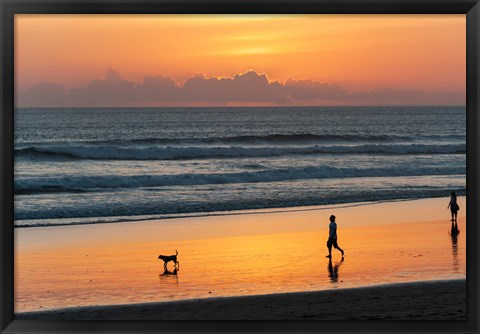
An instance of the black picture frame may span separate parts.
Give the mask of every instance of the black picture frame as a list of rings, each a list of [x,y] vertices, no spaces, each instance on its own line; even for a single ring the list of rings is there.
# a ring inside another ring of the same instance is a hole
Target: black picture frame
[[[0,333],[42,332],[47,333],[114,332],[129,333],[148,332],[171,333],[224,333],[243,332],[258,333],[273,332],[289,333],[312,332],[353,333],[479,333],[478,305],[479,297],[479,267],[478,262],[479,246],[478,212],[479,204],[478,193],[480,157],[479,152],[480,72],[479,68],[480,6],[478,0],[245,0],[96,0],[0,0],[1,30],[1,87],[0,122],[1,126],[0,145],[0,210],[1,216],[0,239],[0,294],[1,298],[0,321]],[[54,321],[14,320],[14,205],[13,125],[14,121],[14,19],[15,14],[169,14],[173,13],[182,14],[340,14],[466,14],[467,64],[466,88],[467,114],[467,177],[467,321],[265,321],[79,321]]]

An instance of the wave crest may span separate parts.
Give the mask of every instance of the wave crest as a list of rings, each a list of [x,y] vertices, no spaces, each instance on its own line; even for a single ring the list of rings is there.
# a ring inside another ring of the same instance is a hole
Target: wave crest
[[[309,146],[254,147],[236,146],[216,146],[212,147],[198,146],[181,147],[171,146],[160,147],[156,146],[142,147],[93,146],[89,145],[54,146],[42,147],[29,147],[15,150],[16,157],[52,159],[56,158],[71,159],[116,160],[176,160],[199,159],[226,158],[257,157],[271,157],[289,155],[332,154],[375,154],[392,155],[415,154],[466,154],[466,144],[446,144],[442,145],[410,144],[405,145],[395,144],[390,145],[380,144],[366,144],[353,146],[345,145],[321,146],[317,145]]]
[[[253,183],[317,179],[349,178],[358,177],[386,177],[432,175],[447,175],[464,174],[466,170],[444,167],[406,167],[400,168],[396,167],[380,168],[340,168],[329,166],[319,166],[317,167],[291,168],[234,173],[198,174],[154,175],[143,175],[121,176],[114,175],[100,176],[73,176],[42,178],[32,178],[15,180],[15,194],[19,195],[23,194],[95,191],[105,191],[123,188],[152,188],[166,186],[203,185],[216,184]]]

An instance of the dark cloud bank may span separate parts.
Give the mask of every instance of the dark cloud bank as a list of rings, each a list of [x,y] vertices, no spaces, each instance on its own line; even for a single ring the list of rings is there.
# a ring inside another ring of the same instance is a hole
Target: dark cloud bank
[[[177,85],[171,78],[159,76],[147,76],[140,84],[123,79],[115,69],[109,68],[105,79],[94,79],[85,88],[68,91],[58,84],[43,82],[28,89],[21,89],[17,91],[16,101],[17,107],[113,107],[138,106],[225,105],[386,105],[465,105],[465,92],[441,92],[427,93],[420,90],[401,90],[385,88],[370,91],[348,92],[338,85],[307,80],[288,79],[285,83],[270,82],[265,74],[259,74],[254,71],[238,74],[231,78],[210,78],[200,74],[191,77],[181,85]]]

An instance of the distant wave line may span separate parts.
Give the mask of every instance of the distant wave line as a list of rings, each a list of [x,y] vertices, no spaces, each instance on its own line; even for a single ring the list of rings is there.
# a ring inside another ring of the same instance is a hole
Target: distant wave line
[[[318,211],[372,205],[391,202],[400,202],[430,198],[437,198],[444,197],[444,190],[430,193],[424,193],[420,196],[414,197],[410,196],[398,198],[390,198],[375,200],[371,200],[359,199],[358,201],[325,203],[319,204],[293,205],[286,207],[271,207],[247,209],[238,209],[223,211],[215,211],[207,212],[201,211],[184,213],[144,214],[101,217],[81,217],[34,219],[19,219],[15,220],[15,228],[45,227],[96,224],[143,221],[152,220],[159,220],[181,218],[201,217],[222,216],[250,215],[255,214],[266,214],[280,212],[297,212]],[[458,196],[465,196],[465,189],[456,189]]]
[[[178,160],[251,157],[273,157],[289,155],[339,154],[370,154],[393,155],[420,154],[466,154],[466,144],[442,144],[438,145],[418,144],[408,144],[404,145],[392,144],[366,144],[357,146],[345,145],[319,146],[320,145],[308,146],[253,147],[237,146],[216,146],[212,147],[204,146],[197,146],[179,147],[171,146],[161,147],[157,146],[141,147],[102,146],[84,145],[55,146],[39,147],[34,146],[15,150],[16,158],[22,157],[52,159],[73,159],[110,160]]]
[[[65,192],[74,193],[90,191],[107,191],[122,188],[138,188],[172,186],[229,184],[244,183],[258,183],[321,179],[369,177],[389,177],[455,175],[465,175],[465,169],[448,167],[406,167],[400,168],[396,166],[380,168],[341,168],[329,166],[319,166],[315,167],[289,168],[244,172],[201,174],[190,173],[169,175],[142,175],[120,176],[116,175],[98,176],[72,176],[24,178],[16,179],[14,183],[14,194],[19,195],[42,193],[60,193]]]
[[[121,146],[133,144],[136,145],[161,144],[228,144],[254,144],[277,143],[281,144],[290,143],[326,143],[330,142],[337,143],[345,142],[352,143],[372,142],[374,143],[397,142],[420,142],[423,140],[439,140],[443,142],[452,139],[461,141],[465,141],[465,135],[424,135],[420,136],[402,135],[388,135],[384,134],[374,135],[354,135],[348,134],[344,135],[330,134],[319,134],[303,133],[281,134],[277,133],[275,134],[255,135],[233,136],[192,137],[178,138],[151,137],[145,138],[119,139],[89,140],[83,140],[68,142],[56,143],[64,145],[72,144],[99,145],[112,145]],[[34,146],[54,143],[52,142],[27,142],[19,144]]]

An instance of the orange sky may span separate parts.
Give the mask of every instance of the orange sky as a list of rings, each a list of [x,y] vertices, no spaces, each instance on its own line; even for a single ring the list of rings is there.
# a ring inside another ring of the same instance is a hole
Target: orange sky
[[[251,70],[266,74],[269,80],[284,83],[289,77],[332,83],[350,92],[387,88],[429,91],[465,92],[466,35],[465,15],[219,15],[22,15],[15,17],[16,88],[26,89],[43,81],[61,85],[67,89],[84,87],[95,78],[104,78],[106,69],[111,66],[120,73],[123,79],[139,83],[145,76],[158,75],[171,78],[179,85],[196,73],[203,73],[209,77],[229,77]]]

